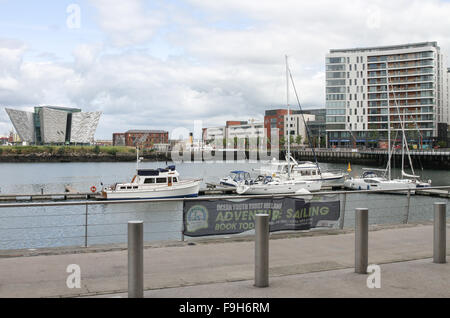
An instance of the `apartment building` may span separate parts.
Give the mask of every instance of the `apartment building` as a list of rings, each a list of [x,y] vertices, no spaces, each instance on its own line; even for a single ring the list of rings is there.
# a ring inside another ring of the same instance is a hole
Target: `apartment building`
[[[264,123],[260,122],[252,121],[227,121],[225,126],[205,128],[203,130],[203,141],[207,142],[206,141],[210,142],[214,140],[222,142],[226,140],[229,146],[234,146],[234,139],[237,138],[243,140],[248,138],[255,139],[259,137],[263,139],[265,135],[264,128]]]
[[[438,123],[450,123],[448,97],[448,72],[446,58],[436,42],[419,43],[380,47],[345,49],[332,49],[326,57],[326,127],[329,146],[348,147],[377,145],[379,141],[388,141],[389,126],[392,140],[401,140],[402,123],[409,139],[419,138],[422,144],[431,145],[438,136]]]
[[[231,140],[235,138],[242,139],[251,138],[255,139],[259,137],[260,138],[264,138],[265,134],[264,129],[264,122],[256,122],[248,121],[250,122],[231,123],[227,123],[227,138]]]
[[[308,135],[306,130],[308,122],[315,121],[315,115],[307,114],[299,114],[287,115],[287,113],[284,117],[284,136],[292,136],[295,141],[299,135],[302,137],[302,142],[306,140]]]

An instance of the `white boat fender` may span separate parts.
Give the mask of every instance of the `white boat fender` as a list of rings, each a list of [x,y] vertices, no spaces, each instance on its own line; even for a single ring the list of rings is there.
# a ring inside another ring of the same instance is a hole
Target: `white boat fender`
[[[243,185],[241,184],[237,186],[236,191],[239,194],[244,194],[249,188],[249,186]]]
[[[300,189],[296,191],[295,194],[298,195],[311,194],[311,192],[309,190],[305,189]]]

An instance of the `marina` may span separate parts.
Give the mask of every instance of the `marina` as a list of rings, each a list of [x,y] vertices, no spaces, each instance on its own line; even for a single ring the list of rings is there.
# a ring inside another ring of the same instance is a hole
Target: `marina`
[[[93,193],[89,193],[73,192],[71,193],[36,194],[4,194],[0,195],[0,202],[51,202],[64,201],[87,200],[95,201],[104,199],[101,192]],[[237,195],[235,187],[226,187],[216,184],[208,184],[208,188],[199,189],[198,196],[207,198],[211,197]],[[415,194],[418,195],[441,198],[450,198],[450,189],[447,190],[440,187],[435,188],[432,187],[428,188],[424,188],[419,190],[415,190]],[[322,186],[322,191],[327,194],[331,191],[336,191],[337,194],[340,194],[344,188],[343,185],[334,185],[331,184]],[[347,192],[351,193],[367,193],[367,191],[361,191],[356,190]],[[289,195],[289,193],[281,193],[277,195]],[[380,192],[375,190],[372,192],[376,194]]]
[[[0,234],[0,250],[76,246],[91,246],[121,243],[126,237],[126,222],[131,219],[142,219],[148,227],[145,236],[146,242],[173,241],[183,241],[182,228],[183,203],[193,200],[207,200],[211,202],[219,200],[245,200],[251,198],[277,197],[274,195],[265,196],[237,195],[235,188],[221,186],[218,182],[227,171],[251,171],[262,165],[246,162],[227,164],[178,164],[176,168],[188,178],[202,177],[203,181],[198,198],[119,201],[102,200],[100,192],[79,191],[83,189],[89,189],[94,185],[101,191],[101,183],[110,184],[118,180],[127,180],[135,167],[133,163],[92,163],[38,164],[40,169],[46,169],[54,173],[39,176],[40,182],[36,182],[36,175],[27,174],[28,169],[36,169],[35,165],[19,164],[24,177],[20,184],[14,184],[13,180],[7,188],[3,182],[0,198],[0,219],[2,224]],[[405,224],[430,220],[432,216],[429,206],[437,200],[449,201],[449,186],[445,187],[448,176],[446,171],[433,171],[425,170],[427,177],[434,179],[435,186],[428,189],[417,190],[412,196],[381,193],[377,191],[345,191],[341,185],[328,184],[319,192],[312,193],[313,198],[331,196],[340,199],[342,217],[338,227],[345,228],[352,227],[354,220],[353,210],[362,206],[371,206],[371,224]],[[162,164],[143,162],[140,169],[155,169]],[[331,166],[324,164],[323,169],[345,169],[346,165]],[[358,165],[352,165],[353,173],[358,174],[363,168]],[[81,175],[80,170],[85,172],[82,180],[70,176],[70,174]],[[3,166],[6,177],[11,168]],[[109,175],[109,171],[115,171],[114,177]],[[95,177],[88,177],[89,170]],[[46,191],[42,192],[44,180]],[[21,188],[23,193],[16,190]],[[34,181],[35,185],[29,184]]]

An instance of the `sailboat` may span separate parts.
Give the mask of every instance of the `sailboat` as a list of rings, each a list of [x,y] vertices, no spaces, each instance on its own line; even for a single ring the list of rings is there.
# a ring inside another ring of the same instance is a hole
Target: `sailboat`
[[[287,171],[277,174],[268,175],[266,174],[258,176],[255,180],[248,180],[242,181],[237,185],[236,192],[239,194],[253,194],[257,195],[262,194],[307,194],[314,191],[320,191],[322,184],[322,178],[315,180],[306,180],[302,178],[296,178],[291,169],[296,165],[291,162],[292,158],[290,150],[290,135],[289,133],[287,145],[286,166]],[[286,55],[286,78],[287,100],[288,116],[291,115],[290,109],[289,82],[290,71],[289,69],[288,58]]]
[[[419,180],[420,176],[415,175],[411,157],[410,154],[405,132],[404,123],[405,116],[403,110],[403,118],[401,115],[395,94],[395,90],[392,84],[393,96],[401,128],[402,140],[402,158],[401,177],[399,178],[392,179],[391,164],[393,150],[395,145],[391,145],[390,100],[390,83],[388,62],[386,63],[387,83],[388,111],[388,162],[385,170],[375,169],[363,169],[364,171],[361,176],[347,179],[344,183],[344,187],[355,190],[390,190],[405,189],[405,191],[401,191],[401,193],[409,193],[414,194],[417,188],[430,187],[431,185],[431,180],[427,181],[427,182]],[[405,149],[409,159],[409,162],[412,174],[405,173],[404,165]],[[377,174],[382,171],[382,175]]]

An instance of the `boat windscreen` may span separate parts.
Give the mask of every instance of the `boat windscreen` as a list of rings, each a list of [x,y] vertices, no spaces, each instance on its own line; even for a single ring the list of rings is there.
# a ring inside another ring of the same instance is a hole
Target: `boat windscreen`
[[[141,176],[157,176],[159,175],[159,171],[157,170],[153,170],[153,169],[151,170],[138,170],[138,175]]]

